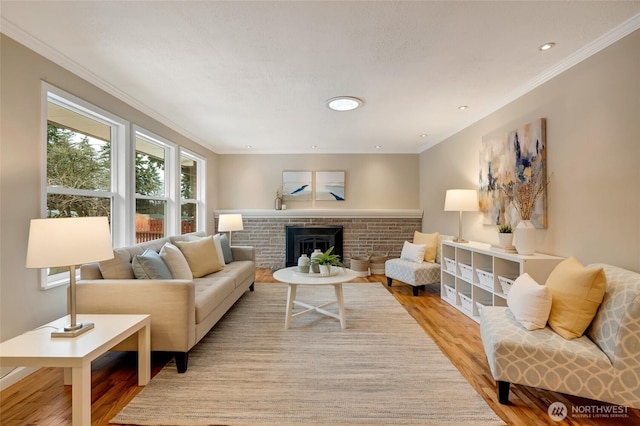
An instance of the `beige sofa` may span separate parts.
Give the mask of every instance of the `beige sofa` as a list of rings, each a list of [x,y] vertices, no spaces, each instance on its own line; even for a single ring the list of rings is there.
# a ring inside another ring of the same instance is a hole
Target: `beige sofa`
[[[151,315],[151,350],[174,352],[179,374],[187,370],[188,352],[221,318],[232,305],[248,290],[252,291],[255,278],[255,249],[249,246],[231,246],[233,261],[225,265],[222,270],[199,278],[189,279],[104,279],[99,263],[81,265],[81,278],[77,284],[77,312],[102,314],[125,313],[142,313]],[[186,241],[195,237],[204,237],[203,232],[187,235],[160,239],[114,250],[114,259],[110,261],[110,268],[117,267],[119,276],[133,276],[132,260],[137,255],[141,255],[147,248],[159,252],[167,242]],[[124,351],[137,350],[137,340],[129,338],[113,349]]]
[[[572,340],[566,340],[547,326],[542,329],[530,331],[521,326],[508,307],[485,307],[481,314],[481,335],[491,372],[497,383],[499,401],[504,404],[508,403],[509,383],[516,383],[640,409],[640,274],[610,265],[597,264],[589,266],[603,267],[607,283],[604,298],[591,324],[583,336]]]

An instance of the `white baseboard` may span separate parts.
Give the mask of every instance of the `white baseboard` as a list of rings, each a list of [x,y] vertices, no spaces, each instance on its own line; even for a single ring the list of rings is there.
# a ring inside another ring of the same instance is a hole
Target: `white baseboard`
[[[4,376],[0,378],[0,391],[4,390],[10,386],[16,383],[30,375],[39,370],[41,368],[35,367],[18,367],[13,370]]]

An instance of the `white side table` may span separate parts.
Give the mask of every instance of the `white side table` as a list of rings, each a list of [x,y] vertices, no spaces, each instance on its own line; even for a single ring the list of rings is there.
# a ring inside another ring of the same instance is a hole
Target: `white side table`
[[[74,426],[91,425],[91,362],[128,337],[136,333],[138,337],[138,385],[143,386],[150,381],[150,315],[120,315],[86,314],[77,316],[78,322],[94,322],[95,328],[75,338],[65,338],[51,337],[51,331],[66,326],[69,322],[69,316],[58,319],[0,344],[0,366],[59,367],[65,368],[65,384],[72,384],[72,418]]]
[[[298,272],[298,266],[277,270],[273,275],[274,279],[288,284],[288,290],[285,321],[285,330],[290,327],[291,319],[314,311],[340,320],[342,329],[346,329],[346,320],[345,316],[342,283],[351,281],[357,277],[356,272],[346,268],[340,268],[336,275],[328,276],[322,276],[312,273],[306,274]],[[308,285],[312,286],[325,285],[330,285],[334,287],[336,299],[318,306],[313,306],[295,299],[298,285]],[[338,315],[337,315],[322,308],[338,303]],[[308,309],[293,314],[294,305],[303,307]]]

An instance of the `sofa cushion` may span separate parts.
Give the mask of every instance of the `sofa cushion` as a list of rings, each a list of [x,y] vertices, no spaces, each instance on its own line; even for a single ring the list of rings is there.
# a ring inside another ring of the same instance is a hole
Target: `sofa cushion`
[[[159,254],[155,251],[151,249],[147,249],[143,254],[135,256],[132,261],[132,268],[137,279],[172,279],[172,275],[170,271]]]
[[[582,336],[594,317],[603,299],[606,286],[606,279],[602,268],[585,268],[575,257],[569,257],[556,266],[547,279],[546,286],[551,290],[552,298],[552,305],[549,320],[549,326],[564,338],[571,339]]]
[[[508,294],[507,300],[507,304],[517,320],[528,330],[532,330],[546,327],[551,308],[552,300],[550,289],[539,284],[525,272],[515,280]]]
[[[248,279],[255,280],[255,265],[253,261],[235,261],[227,265],[226,265],[224,269],[216,273],[216,276],[227,277],[233,279],[236,287],[240,287],[239,286]]]
[[[188,263],[194,278],[199,278],[218,271],[222,269],[217,253],[213,236],[192,241],[176,241],[175,244],[183,253]]]
[[[234,261],[234,259],[230,245],[230,243],[227,235],[225,234],[220,234],[220,238],[224,257],[226,265]]]
[[[208,276],[194,280],[195,286],[195,304],[196,310],[195,315],[197,324],[201,323],[205,318],[219,306],[221,302],[233,292],[235,288],[235,284],[233,279],[226,277],[222,277],[217,274],[214,276]]]
[[[402,249],[400,258],[409,261],[417,263],[422,263],[424,260],[424,255],[426,248],[426,244],[415,244],[405,241]]]
[[[170,243],[166,243],[161,249],[159,254],[167,266],[171,274],[174,279],[185,279],[189,280],[193,279],[193,275],[186,259],[178,247]]]
[[[437,249],[439,244],[439,233],[426,234],[415,230],[413,241],[414,244],[422,244],[426,245],[426,249],[424,255],[424,261],[429,262],[434,262],[436,258]]]
[[[100,271],[104,279],[133,279],[135,276],[131,264],[131,256],[128,250],[124,248],[114,249],[114,257],[115,258],[99,262]]]

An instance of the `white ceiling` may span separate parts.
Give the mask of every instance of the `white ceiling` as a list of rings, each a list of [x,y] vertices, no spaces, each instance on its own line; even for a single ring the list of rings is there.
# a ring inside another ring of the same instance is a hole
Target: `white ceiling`
[[[345,2],[304,1],[238,2],[201,1],[1,1],[1,31],[217,153],[417,153],[425,150],[640,27],[640,1],[612,1],[588,2],[566,1],[529,2],[429,1],[361,1]],[[359,96],[365,103],[361,109],[350,112],[333,112],[326,107],[325,100],[340,95]],[[552,41],[558,45],[552,50],[540,53],[537,46]],[[468,110],[458,110],[459,105],[469,105]]]

